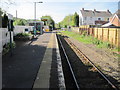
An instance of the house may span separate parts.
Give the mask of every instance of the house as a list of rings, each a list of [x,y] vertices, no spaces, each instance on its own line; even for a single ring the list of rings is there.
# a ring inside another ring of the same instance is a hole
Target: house
[[[120,9],[119,9],[110,17],[110,21],[109,22],[114,25],[116,26],[120,26]]]
[[[108,22],[111,15],[112,15],[110,11],[109,10],[105,11],[97,11],[95,8],[92,12],[92,10],[85,10],[83,7],[81,11],[80,9],[80,18],[79,25],[102,25]]]

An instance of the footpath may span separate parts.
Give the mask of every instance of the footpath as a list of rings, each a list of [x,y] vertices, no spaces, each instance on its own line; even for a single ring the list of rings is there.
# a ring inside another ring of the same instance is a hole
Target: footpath
[[[13,55],[11,58],[10,53],[7,54],[2,57],[2,87],[5,88],[24,88],[28,89],[35,88],[58,88],[59,86],[57,68],[56,44],[57,44],[56,41],[55,33],[53,32],[48,32],[41,35],[37,37],[38,38],[32,40],[32,41],[21,44],[22,45],[18,44],[18,45],[13,51]]]

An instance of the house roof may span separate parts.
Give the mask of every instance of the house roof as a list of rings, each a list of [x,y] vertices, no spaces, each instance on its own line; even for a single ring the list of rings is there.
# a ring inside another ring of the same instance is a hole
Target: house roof
[[[93,11],[91,10],[80,10],[82,14],[82,15],[86,17],[86,16],[93,17],[94,15]]]
[[[119,9],[110,17],[112,17],[116,14],[120,20],[120,9]]]
[[[105,11],[99,11],[93,10],[95,11],[90,10],[86,10],[82,9],[83,10],[80,10],[83,16],[88,17],[110,17],[112,15],[110,11],[109,10]]]
[[[115,25],[109,22],[110,23],[107,23],[101,26],[102,27],[117,27]]]

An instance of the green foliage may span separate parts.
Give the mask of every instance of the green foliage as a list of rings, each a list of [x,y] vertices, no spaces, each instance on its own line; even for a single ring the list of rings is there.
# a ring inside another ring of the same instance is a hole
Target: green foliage
[[[16,36],[20,37],[31,36],[31,34],[27,33],[18,33]]]
[[[4,16],[2,18],[2,28],[7,28],[8,22],[8,17],[5,13]]]
[[[3,12],[0,7],[0,29],[2,26],[2,16]]]
[[[63,27],[66,28],[68,26],[79,26],[79,16],[76,12],[72,15],[69,15],[65,17],[62,21],[58,23],[59,25],[59,27]]]
[[[74,18],[74,22],[75,26],[77,26],[78,28],[79,24],[79,16],[75,11]]]
[[[108,48],[108,49],[114,49],[116,47],[111,44],[109,42],[103,42],[103,41],[99,40],[98,39],[91,36],[87,36],[88,35],[82,34],[82,35],[80,35],[73,32],[69,32],[69,31],[63,31],[62,33],[65,35],[73,38],[79,41],[85,43],[85,44],[93,44],[96,45],[98,48]],[[120,50],[120,48],[118,49],[117,50]],[[116,50],[116,49],[115,50]]]
[[[46,16],[48,15],[40,17],[43,18],[47,19],[47,21],[45,21],[45,25],[47,25],[53,28],[54,30],[55,26],[55,23],[51,16]]]
[[[27,22],[27,20],[18,18],[19,19],[14,19],[14,21],[13,25],[25,25]]]

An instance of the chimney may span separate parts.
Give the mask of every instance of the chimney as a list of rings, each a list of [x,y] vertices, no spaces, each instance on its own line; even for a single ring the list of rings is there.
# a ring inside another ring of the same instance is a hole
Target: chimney
[[[110,13],[109,9],[106,11]]]
[[[96,11],[96,9],[93,10]]]
[[[81,9],[84,10],[84,8]]]

